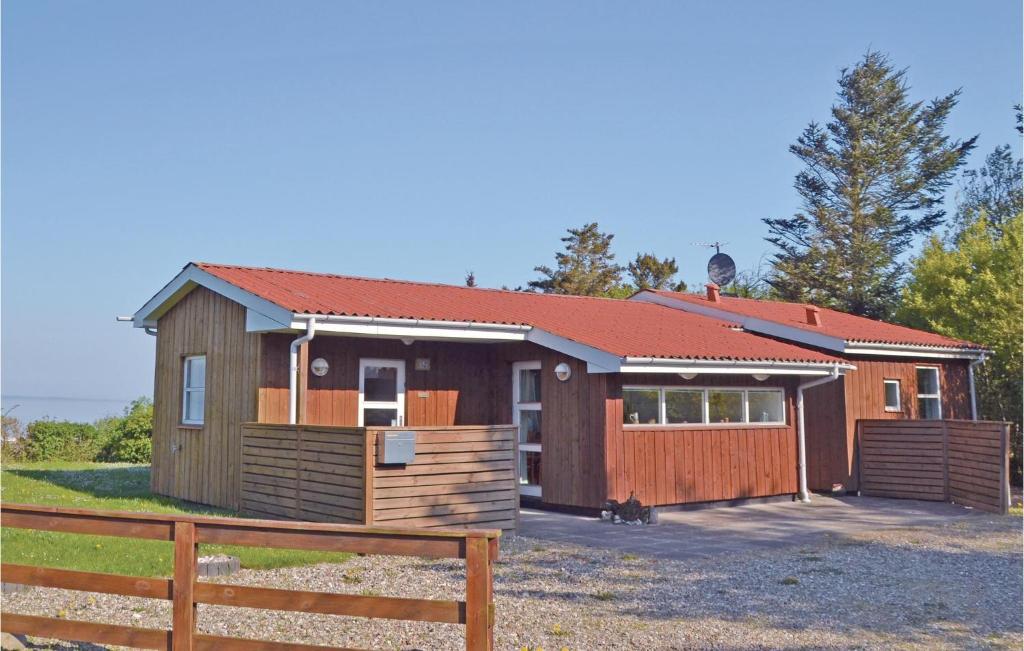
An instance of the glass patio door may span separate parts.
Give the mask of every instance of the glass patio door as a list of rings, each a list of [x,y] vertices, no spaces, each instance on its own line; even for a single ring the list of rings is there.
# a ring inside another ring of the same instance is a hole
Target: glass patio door
[[[541,362],[537,361],[519,362],[513,364],[513,424],[518,426],[519,448],[518,471],[521,494],[531,496],[541,496],[542,465],[541,467],[542,450]]]
[[[403,426],[405,410],[405,360],[360,359],[359,376],[358,426]]]

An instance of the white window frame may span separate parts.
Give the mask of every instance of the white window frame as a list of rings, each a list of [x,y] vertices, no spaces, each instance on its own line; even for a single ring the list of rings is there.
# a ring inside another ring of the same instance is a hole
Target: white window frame
[[[395,409],[397,416],[397,426],[404,426],[406,389],[405,382],[405,360],[366,358],[360,358],[359,363],[358,403],[357,416],[357,426],[364,427],[364,409]],[[365,382],[365,369],[370,366],[396,368],[396,401],[367,401],[364,396]]]
[[[937,399],[938,405],[938,418],[933,420],[942,420],[943,416],[941,374],[939,367],[933,366],[915,366],[915,380],[917,396],[918,401],[923,398],[928,399]],[[922,394],[920,384],[917,379],[917,372],[921,370],[928,370],[935,373],[935,383],[937,392],[933,394]],[[924,420],[923,414],[918,413],[916,418]],[[918,409],[920,413],[919,405],[915,405]]]
[[[193,355],[187,356],[183,359],[182,372],[182,385],[183,389],[182,396],[181,424],[188,425],[203,425],[205,421],[205,405],[206,355]],[[202,416],[198,419],[188,419],[188,399],[190,395],[195,393],[202,393],[204,398],[203,402],[204,406]],[[203,387],[193,387],[189,386],[190,368],[193,360],[203,359],[204,364],[203,383]]]
[[[542,424],[543,416],[542,402],[536,402],[520,403],[520,380],[519,375],[521,370],[541,370],[543,364],[539,361],[526,361],[512,363],[513,384],[512,399],[512,421],[516,428],[516,436],[518,441],[521,420],[520,411],[537,411],[542,412]],[[528,443],[518,442],[519,452],[535,452],[541,454],[542,463],[543,465],[543,443]],[[540,497],[542,493],[542,485],[519,484],[520,493],[524,495]],[[518,466],[520,459],[516,458],[516,477],[517,483],[522,475]],[[541,391],[543,391],[544,380],[541,376]]]
[[[734,425],[776,427],[788,425],[785,389],[780,387],[744,387],[722,386],[624,385],[622,390],[658,391],[658,424],[643,424],[623,423],[624,428],[642,429],[648,427],[694,428],[723,427]],[[703,391],[703,410],[701,423],[668,423],[665,395],[668,391]],[[725,423],[709,422],[710,414],[709,395],[712,391],[735,392],[742,393],[743,420]],[[749,412],[749,397],[750,393],[774,393],[781,394],[782,404],[782,420],[769,422],[750,421]]]
[[[902,399],[901,392],[902,388],[900,379],[883,379],[883,396],[884,412],[897,413],[902,412]],[[894,407],[889,405],[886,401],[888,396],[886,389],[889,384],[895,384],[897,388],[896,395],[896,404]]]

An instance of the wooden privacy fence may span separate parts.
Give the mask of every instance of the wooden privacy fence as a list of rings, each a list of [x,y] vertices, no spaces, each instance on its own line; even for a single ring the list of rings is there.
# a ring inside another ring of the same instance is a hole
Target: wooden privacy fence
[[[514,425],[390,428],[415,433],[416,454],[412,464],[378,465],[376,440],[389,428],[350,428],[328,426],[249,423],[242,428],[241,506],[246,512],[265,517],[281,517],[307,520],[421,527],[478,527],[514,530],[518,522],[518,480],[515,472],[517,449]]]
[[[6,527],[168,541],[173,541],[173,579],[127,576],[10,564],[0,566],[4,582],[159,599],[172,600],[172,629],[162,630],[0,612],[0,630],[11,633],[150,649],[228,651],[321,650],[329,647],[197,634],[197,603],[363,617],[464,624],[467,650],[492,650],[494,617],[492,564],[497,556],[500,530],[418,530],[301,522],[290,522],[85,510],[14,504],[0,506],[0,526]],[[464,601],[436,600],[338,594],[197,582],[198,545],[204,543],[374,554],[466,559],[466,593]]]
[[[1008,441],[1010,424],[1001,422],[953,420],[858,420],[857,425],[857,444],[861,493],[870,496],[952,502],[990,512],[1003,514],[1007,512],[1010,498]]]

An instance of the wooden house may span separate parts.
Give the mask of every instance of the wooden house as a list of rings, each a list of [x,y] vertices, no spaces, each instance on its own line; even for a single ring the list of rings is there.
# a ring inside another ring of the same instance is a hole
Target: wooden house
[[[592,510],[634,493],[643,503],[667,506],[805,493],[809,489],[855,489],[851,429],[858,418],[971,416],[971,364],[984,356],[980,346],[803,305],[741,301],[720,296],[713,286],[705,297],[645,291],[629,300],[560,296],[192,262],[134,315],[134,323],[157,337],[152,485],[157,493],[273,516],[431,526],[460,525],[513,527],[520,499],[543,506]],[[415,459],[402,464],[384,463],[383,445],[405,431],[415,435]]]

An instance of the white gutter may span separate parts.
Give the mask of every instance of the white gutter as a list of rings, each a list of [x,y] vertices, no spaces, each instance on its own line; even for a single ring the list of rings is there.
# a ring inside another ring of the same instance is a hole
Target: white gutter
[[[306,343],[314,338],[316,330],[316,319],[310,317],[306,322],[306,334],[292,341],[290,347],[289,399],[289,424],[297,424],[297,415],[298,389],[297,389],[299,366],[298,359],[300,346]]]
[[[839,370],[841,365],[835,364],[829,376],[799,384],[797,388],[798,436],[798,462],[799,490],[798,497],[801,502],[810,503],[810,496],[807,486],[806,453],[805,419],[804,414],[804,390],[810,388],[838,380],[840,376]]]
[[[768,360],[758,361],[732,360],[715,360],[626,357],[620,371],[624,373],[675,373],[682,372],[724,374],[808,375],[830,375],[836,367],[846,370],[856,369],[855,365],[830,362],[788,362]]]
[[[502,324],[460,321],[447,321],[359,316],[350,316],[299,314],[292,314],[290,329],[301,329],[304,325],[303,320],[314,318],[318,320],[319,332],[360,336],[447,340],[472,339],[483,341],[523,341],[532,328],[528,325],[514,324]]]
[[[970,398],[972,420],[978,420],[978,415],[975,384],[974,367],[983,363],[987,360],[983,352],[979,358],[970,362],[968,366],[968,374]]]

